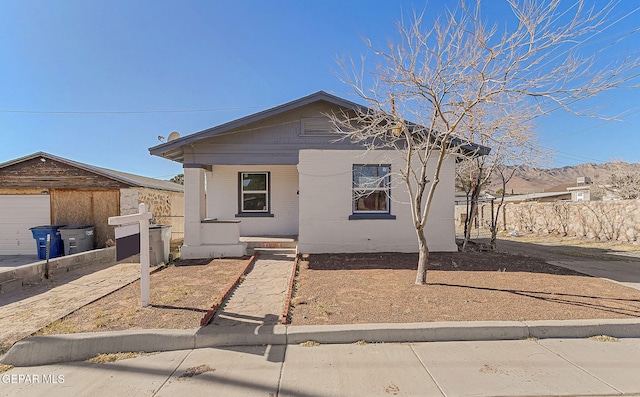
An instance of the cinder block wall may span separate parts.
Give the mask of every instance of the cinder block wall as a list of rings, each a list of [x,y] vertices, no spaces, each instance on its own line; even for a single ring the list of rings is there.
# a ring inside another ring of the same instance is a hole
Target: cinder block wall
[[[115,247],[105,248],[52,259],[49,260],[49,269],[50,277],[55,278],[60,275],[73,270],[94,266],[116,264],[116,254]],[[45,276],[46,261],[40,261],[35,263],[6,271],[0,272],[0,293],[13,292],[20,289],[24,286],[37,284],[43,281]]]

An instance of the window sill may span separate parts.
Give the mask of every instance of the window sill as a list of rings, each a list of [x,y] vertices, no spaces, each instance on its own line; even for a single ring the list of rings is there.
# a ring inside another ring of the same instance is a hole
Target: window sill
[[[389,214],[366,213],[357,213],[349,216],[348,220],[395,220],[397,216]]]
[[[274,217],[274,215],[270,213],[261,213],[257,212],[255,213],[241,213],[235,214],[235,217],[238,218],[243,218],[270,217]]]

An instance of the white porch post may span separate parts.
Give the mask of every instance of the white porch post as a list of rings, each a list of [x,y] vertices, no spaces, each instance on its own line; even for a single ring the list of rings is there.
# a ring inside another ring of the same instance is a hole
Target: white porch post
[[[184,168],[185,209],[184,214],[185,227],[184,238],[184,246],[198,246],[202,244],[201,235],[201,221],[205,219],[206,215],[205,190],[205,169],[192,167],[194,168]]]
[[[189,165],[184,167],[185,209],[185,235],[184,244],[181,248],[181,258],[187,259],[225,257],[239,257],[246,254],[245,245],[239,241],[239,220],[234,219],[228,220],[207,220],[207,210],[205,186],[207,175],[212,175],[199,165]]]

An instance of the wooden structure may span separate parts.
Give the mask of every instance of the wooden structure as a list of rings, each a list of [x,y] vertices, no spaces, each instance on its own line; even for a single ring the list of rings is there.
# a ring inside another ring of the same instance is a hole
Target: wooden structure
[[[183,186],[174,183],[105,169],[73,161],[41,152],[0,164],[0,214],[3,218],[0,230],[0,254],[22,254],[29,253],[31,246],[35,248],[28,228],[39,225],[33,223],[60,225],[74,225],[89,224],[95,226],[96,248],[105,247],[107,241],[114,238],[113,228],[108,225],[108,218],[137,212],[139,203],[145,202],[159,223],[173,224],[177,233],[182,232],[183,212]],[[31,213],[40,214],[38,218],[32,218]]]

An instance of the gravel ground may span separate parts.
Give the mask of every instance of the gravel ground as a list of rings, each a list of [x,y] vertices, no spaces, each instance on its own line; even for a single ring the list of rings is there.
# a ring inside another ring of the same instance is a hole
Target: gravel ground
[[[640,317],[640,291],[549,264],[542,259],[494,252],[463,252],[457,253],[432,253],[429,258],[428,285],[420,286],[414,284],[418,254],[404,254],[310,255],[300,262],[295,294],[292,300],[291,323],[295,325],[322,324],[498,320],[554,320]]]

